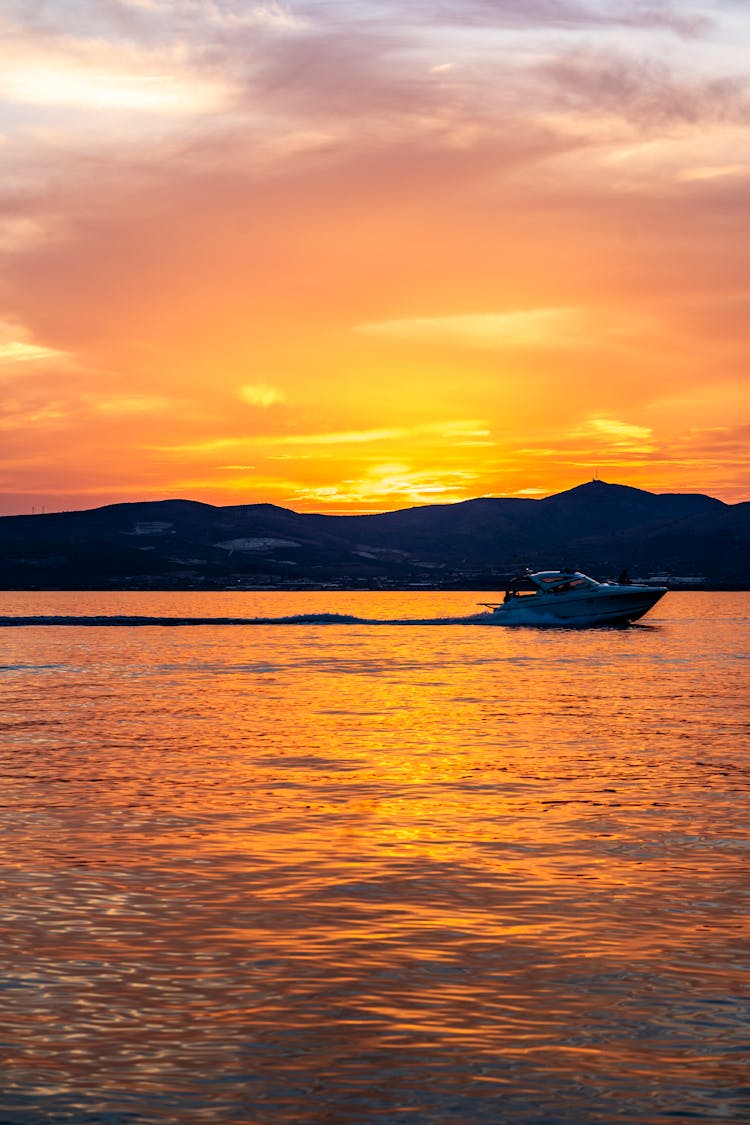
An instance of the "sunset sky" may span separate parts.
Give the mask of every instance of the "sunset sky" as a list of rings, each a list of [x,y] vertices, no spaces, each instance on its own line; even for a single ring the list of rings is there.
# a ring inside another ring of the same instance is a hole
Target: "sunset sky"
[[[732,502],[750,499],[750,79],[750,5],[744,0],[289,0],[5,0],[0,11],[0,162],[0,485],[3,513],[85,508],[115,501],[185,497],[223,505],[269,501],[302,511],[364,512],[488,495],[544,496],[598,476],[655,491],[701,491]]]

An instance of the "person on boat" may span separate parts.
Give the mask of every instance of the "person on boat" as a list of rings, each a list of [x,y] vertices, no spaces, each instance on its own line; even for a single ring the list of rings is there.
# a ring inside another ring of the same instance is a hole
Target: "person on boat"
[[[630,585],[630,578],[627,570],[625,567],[620,574],[617,580],[617,585]]]
[[[503,601],[506,603],[512,600],[518,596],[518,590],[520,583],[519,578],[514,578],[510,580],[506,589]]]

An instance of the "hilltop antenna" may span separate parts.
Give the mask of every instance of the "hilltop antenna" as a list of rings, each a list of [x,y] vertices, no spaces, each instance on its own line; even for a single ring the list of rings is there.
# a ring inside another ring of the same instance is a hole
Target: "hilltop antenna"
[[[598,468],[597,466],[594,471],[593,481],[598,481],[599,477]]]

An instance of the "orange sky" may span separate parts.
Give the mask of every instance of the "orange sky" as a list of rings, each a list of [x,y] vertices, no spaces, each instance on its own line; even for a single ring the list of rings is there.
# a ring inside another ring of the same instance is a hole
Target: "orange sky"
[[[0,250],[0,512],[82,508],[123,500],[186,497],[220,504],[269,501],[302,511],[371,511],[485,495],[544,495],[599,476],[656,491],[703,491],[730,501],[750,500],[750,254],[747,60],[750,8],[734,0],[634,3],[630,0],[303,0],[294,4],[231,0],[51,0],[41,5],[11,0],[2,11]]]

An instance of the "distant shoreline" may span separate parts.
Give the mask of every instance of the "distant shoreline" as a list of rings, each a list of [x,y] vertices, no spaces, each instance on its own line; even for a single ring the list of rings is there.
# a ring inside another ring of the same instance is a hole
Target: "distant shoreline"
[[[596,480],[539,500],[483,497],[455,504],[431,505],[356,517],[302,514],[267,504],[215,507],[188,500],[147,501],[79,512],[0,518],[0,588],[23,590],[316,590],[500,590],[527,571],[567,566],[601,580],[613,580],[626,569],[632,579],[677,589],[750,589],[750,503],[731,505],[701,494],[657,494]]]

